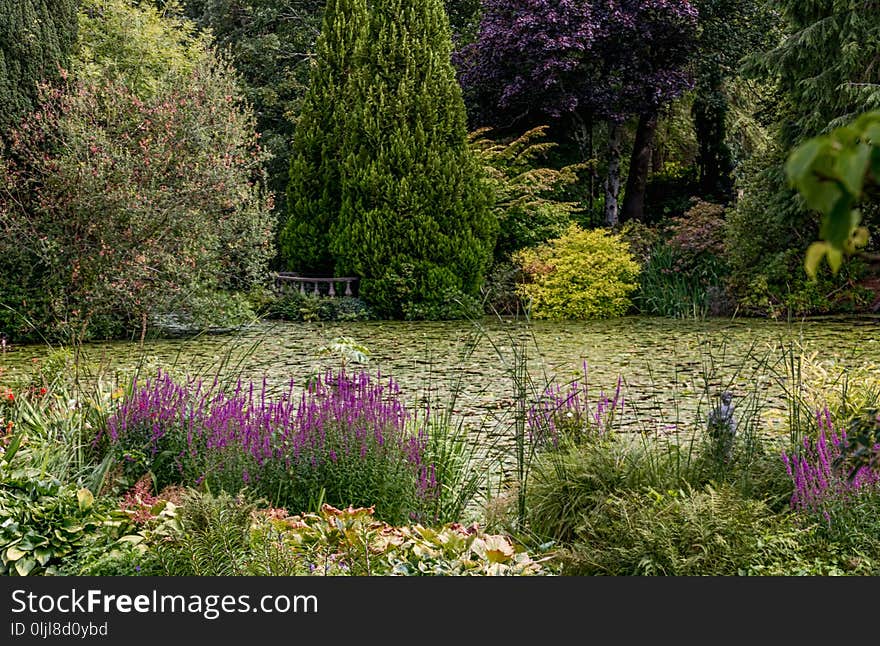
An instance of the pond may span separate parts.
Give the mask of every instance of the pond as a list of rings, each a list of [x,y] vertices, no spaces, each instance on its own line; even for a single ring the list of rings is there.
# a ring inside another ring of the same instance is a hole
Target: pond
[[[624,399],[622,426],[664,432],[698,419],[722,390],[731,390],[741,403],[767,419],[786,414],[784,391],[797,385],[791,367],[793,357],[811,357],[842,370],[880,362],[880,321],[868,319],[835,319],[785,322],[757,319],[687,321],[645,317],[626,317],[617,319],[585,322],[542,322],[487,318],[479,322],[404,322],[300,323],[264,321],[231,335],[148,341],[143,345],[121,342],[88,344],[83,351],[88,363],[112,370],[127,370],[138,364],[153,373],[159,366],[189,375],[266,380],[270,388],[285,388],[291,378],[300,385],[317,369],[340,366],[339,356],[321,356],[320,349],[333,338],[347,336],[369,349],[369,369],[397,379],[408,401],[448,402],[455,391],[454,410],[470,424],[491,435],[509,433],[514,391],[515,354],[525,352],[531,381],[529,391],[535,393],[551,380],[564,383],[577,379],[588,383],[591,397],[613,392],[620,377]],[[6,379],[19,377],[32,369],[33,359],[44,359],[50,350],[42,346],[21,346],[0,354],[0,364]]]

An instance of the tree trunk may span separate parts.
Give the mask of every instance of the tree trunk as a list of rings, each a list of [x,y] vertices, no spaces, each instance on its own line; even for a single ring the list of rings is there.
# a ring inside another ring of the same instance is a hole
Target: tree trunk
[[[619,214],[619,205],[618,200],[620,189],[620,165],[623,130],[622,124],[611,122],[609,134],[608,163],[608,170],[605,183],[605,199],[604,218],[606,226],[613,227],[618,224]]]
[[[644,216],[644,204],[648,173],[650,167],[652,147],[657,125],[658,117],[656,113],[640,115],[630,165],[621,217],[622,221],[633,220],[642,220]]]
[[[588,112],[582,113],[576,110],[573,115],[574,124],[573,131],[574,138],[578,146],[581,162],[593,162],[594,151],[593,148],[593,118],[592,114]],[[590,213],[593,213],[595,166],[591,163],[590,168],[588,204]]]

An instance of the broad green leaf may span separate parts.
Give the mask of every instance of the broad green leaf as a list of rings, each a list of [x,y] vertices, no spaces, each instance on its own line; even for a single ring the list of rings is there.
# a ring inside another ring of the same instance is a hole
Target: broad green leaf
[[[119,538],[117,542],[124,543],[130,543],[134,545],[139,544],[144,541],[144,537],[140,535],[126,535]]]
[[[840,150],[835,165],[835,172],[854,199],[858,198],[861,194],[872,150],[867,144],[862,143]]]
[[[53,553],[51,549],[47,548],[37,548],[33,554],[37,561],[41,566],[45,566],[51,557]]]
[[[821,238],[830,244],[833,249],[842,250],[851,237],[853,230],[861,220],[860,212],[851,208],[852,204],[850,200],[842,197],[830,210],[825,212],[820,233]]]
[[[27,552],[18,548],[17,546],[12,546],[7,549],[5,553],[5,557],[7,561],[16,561],[25,556]]]
[[[15,568],[17,572],[20,576],[27,576],[33,569],[36,565],[36,560],[31,557],[25,557],[20,559],[15,562]]]
[[[830,248],[828,244],[824,242],[813,242],[806,251],[804,267],[810,279],[815,280],[819,264]]]
[[[874,182],[880,183],[880,139],[875,146],[872,153],[871,166],[871,170],[874,177]]]
[[[91,491],[86,488],[82,488],[77,491],[77,498],[80,510],[86,510],[91,508],[94,502],[94,496]]]
[[[844,126],[836,129],[832,132],[830,137],[832,146],[836,149],[847,149],[856,145],[861,138],[863,133],[863,127],[859,127],[856,122],[849,126]]]
[[[827,252],[827,259],[829,266],[834,274],[837,274],[842,264],[843,255],[841,251],[837,249],[833,248],[829,248]]]
[[[823,214],[829,213],[841,199],[848,199],[839,180],[821,180],[811,177],[798,184],[798,188],[808,207]]]
[[[797,148],[790,154],[786,164],[786,172],[791,182],[795,184],[799,185],[804,177],[808,174],[817,156],[825,151],[829,145],[826,137],[817,137],[806,142]]]

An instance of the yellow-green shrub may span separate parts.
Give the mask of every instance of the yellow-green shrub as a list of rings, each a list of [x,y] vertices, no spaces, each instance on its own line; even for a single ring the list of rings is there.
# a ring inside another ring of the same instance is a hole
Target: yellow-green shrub
[[[535,318],[559,320],[572,319],[606,318],[623,315],[631,305],[629,295],[636,289],[639,266],[630,252],[628,244],[618,235],[604,229],[583,230],[573,223],[564,235],[536,248],[523,250],[514,257],[529,280],[520,287],[521,293],[530,304],[531,315]]]

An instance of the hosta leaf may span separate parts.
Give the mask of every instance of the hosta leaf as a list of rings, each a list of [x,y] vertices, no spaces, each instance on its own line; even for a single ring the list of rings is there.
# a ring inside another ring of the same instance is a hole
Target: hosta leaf
[[[5,557],[7,561],[17,561],[28,553],[24,550],[20,549],[16,546],[12,546],[7,549],[5,553]]]
[[[77,491],[77,499],[79,506],[80,510],[86,510],[91,508],[94,502],[94,496],[91,491],[86,488],[82,488]]]
[[[50,559],[53,553],[51,549],[47,548],[37,548],[33,554],[37,561],[41,566],[45,566]]]
[[[26,576],[33,570],[37,563],[35,559],[30,556],[18,559],[15,563],[15,568],[17,573],[21,576]]]

